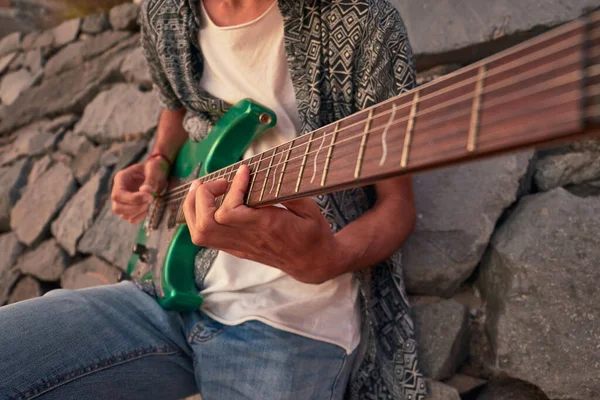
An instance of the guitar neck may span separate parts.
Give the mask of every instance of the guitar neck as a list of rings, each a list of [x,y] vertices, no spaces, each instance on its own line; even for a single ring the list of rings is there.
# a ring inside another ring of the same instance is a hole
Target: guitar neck
[[[552,142],[568,140],[590,131],[597,125],[600,114],[600,13],[594,13],[449,75],[302,136],[284,144],[204,177],[206,181],[225,178],[231,181],[240,164],[250,165],[251,181],[246,201],[249,206],[257,207],[274,204],[300,197],[316,195],[352,187],[362,186],[390,177],[407,174]]]

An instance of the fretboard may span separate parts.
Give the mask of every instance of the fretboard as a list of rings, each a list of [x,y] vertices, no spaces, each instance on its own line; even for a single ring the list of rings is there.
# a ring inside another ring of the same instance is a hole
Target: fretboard
[[[204,177],[205,181],[227,178],[230,182],[241,163],[250,165],[251,179],[246,201],[249,206],[258,207],[282,202],[299,197],[315,195],[368,184],[390,177],[417,172],[523,148],[572,139],[593,129],[600,115],[600,14],[596,13],[563,26],[506,51],[297,138],[289,142]]]

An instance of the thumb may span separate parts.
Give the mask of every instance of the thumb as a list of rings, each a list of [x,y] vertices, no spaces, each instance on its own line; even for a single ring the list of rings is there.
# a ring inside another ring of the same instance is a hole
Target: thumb
[[[144,166],[145,179],[140,187],[140,191],[149,193],[155,195],[160,194],[164,189],[166,187],[168,175],[168,168],[163,168],[162,164],[155,162],[151,161],[147,161]]]
[[[298,216],[302,218],[306,218],[313,219],[321,216],[320,208],[314,200],[310,197],[305,197],[287,201],[282,203],[287,209]]]

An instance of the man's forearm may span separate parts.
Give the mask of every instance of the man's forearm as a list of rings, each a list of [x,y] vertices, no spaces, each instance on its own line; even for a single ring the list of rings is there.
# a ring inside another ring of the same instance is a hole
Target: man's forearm
[[[373,208],[341,230],[335,236],[343,252],[342,269],[341,273],[350,272],[372,266],[387,258],[405,242],[413,231],[416,219],[411,177],[402,177],[387,180],[376,185],[377,195],[377,201]]]
[[[180,149],[188,138],[187,132],[183,129],[183,120],[186,112],[184,107],[174,111],[164,109],[161,114],[157,130],[156,139],[152,152],[155,153],[161,153],[165,155],[173,162],[175,159]]]

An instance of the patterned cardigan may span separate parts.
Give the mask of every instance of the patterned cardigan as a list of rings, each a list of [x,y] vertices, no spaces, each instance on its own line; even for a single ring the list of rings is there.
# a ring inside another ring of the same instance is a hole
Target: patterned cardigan
[[[301,134],[306,133],[413,88],[415,84],[415,73],[411,50],[404,25],[398,12],[387,0],[277,0],[284,20],[284,42],[301,122]],[[356,274],[361,286],[362,332],[359,356],[347,393],[350,399],[424,399],[426,390],[425,380],[418,370],[414,328],[404,287],[400,256],[399,251],[389,259]],[[193,140],[201,140],[230,105],[202,90],[200,84],[203,67],[203,59],[198,43],[199,19],[196,11],[199,0],[146,0],[141,11],[142,46],[150,67],[155,89],[163,106],[169,109],[187,108],[184,126]],[[374,192],[371,187],[344,191],[315,198],[335,233],[362,214],[374,203]],[[213,249],[199,252],[196,262],[196,282],[200,289],[216,253]]]

